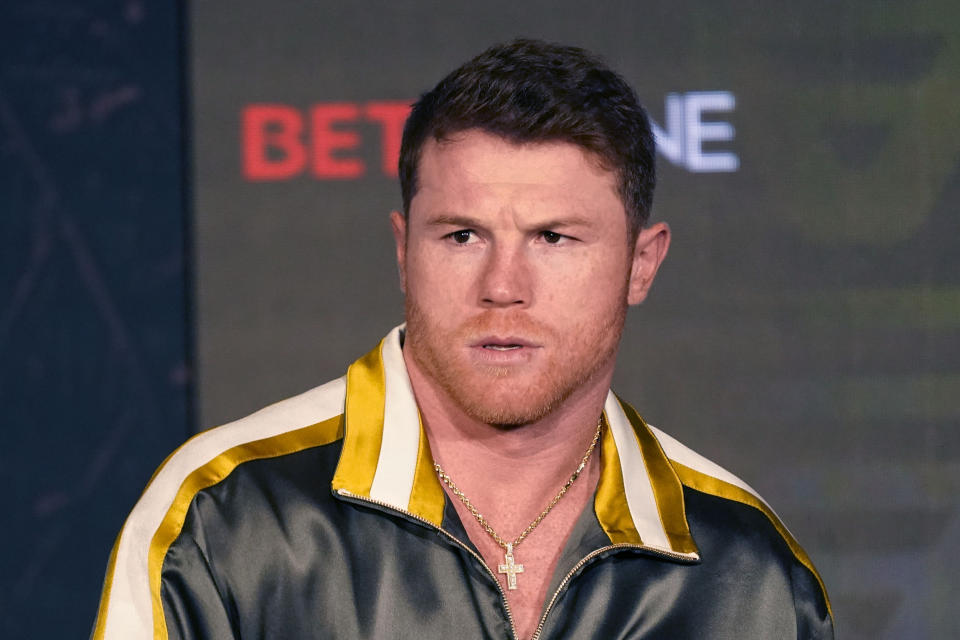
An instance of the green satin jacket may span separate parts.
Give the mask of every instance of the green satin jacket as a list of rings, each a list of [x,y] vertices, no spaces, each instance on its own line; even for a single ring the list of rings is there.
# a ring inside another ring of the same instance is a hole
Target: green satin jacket
[[[516,638],[512,617],[499,583],[470,540],[437,478],[401,354],[402,329],[398,327],[373,351],[350,366],[346,376],[233,423],[199,434],[171,455],[158,470],[126,522],[112,551],[93,637],[98,640],[175,639],[444,638]],[[809,558],[765,502],[741,480],[646,423],[611,392],[604,407],[605,428],[599,445],[603,467],[593,503],[581,515],[557,565],[535,638],[682,638],[738,639],[833,638],[832,615],[823,584]]]

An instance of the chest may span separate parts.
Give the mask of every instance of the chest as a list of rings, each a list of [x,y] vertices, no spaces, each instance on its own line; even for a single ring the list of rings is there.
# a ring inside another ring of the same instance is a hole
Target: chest
[[[245,567],[249,579],[226,585],[240,638],[272,638],[480,638],[506,640],[531,638],[540,621],[541,603],[537,603],[533,625],[519,617],[523,611],[509,595],[507,609],[494,582],[472,554],[452,541],[416,530],[400,537],[384,530],[333,545],[331,540],[320,552],[298,556],[275,554],[261,559],[273,565],[273,570],[254,573],[257,558],[248,555]],[[628,551],[616,551],[589,561],[564,587],[548,610],[540,638],[697,638],[708,628],[711,638],[788,638],[795,632],[796,622],[787,612],[793,609],[789,587],[769,581],[752,585],[748,591],[696,566],[672,564]],[[295,561],[298,568],[279,572],[276,565]],[[282,582],[273,578],[282,573]]]
[[[596,479],[588,476],[582,484],[575,484],[549,509],[542,508],[550,504],[521,508],[515,505],[494,507],[489,516],[483,513],[484,523],[456,496],[450,496],[465,531],[487,565],[495,575],[504,594],[520,638],[529,638],[534,634],[549,596],[548,590],[556,574],[559,559],[580,514],[589,507]],[[510,546],[511,554],[507,553],[506,545]],[[547,515],[539,519],[545,510]]]

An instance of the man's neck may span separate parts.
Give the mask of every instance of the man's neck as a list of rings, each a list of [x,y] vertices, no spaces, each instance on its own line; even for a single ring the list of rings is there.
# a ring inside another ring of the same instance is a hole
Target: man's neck
[[[508,428],[487,424],[468,415],[422,373],[405,353],[408,370],[433,457],[505,542],[512,543],[554,499],[580,463],[597,432],[597,425],[608,391],[612,371],[583,385],[557,409],[534,423]],[[562,551],[579,516],[590,502],[600,475],[600,452],[598,446],[578,479],[516,550],[516,562],[524,566],[515,591],[508,590],[505,575],[497,576],[512,611],[516,629],[522,639],[530,637],[540,616],[547,589]],[[447,492],[470,538],[492,571],[496,572],[506,561],[503,549],[479,523],[463,502],[447,487]]]
[[[484,493],[497,500],[505,492],[517,492],[520,487],[531,503],[539,503],[544,495],[552,497],[575,469],[592,439],[608,393],[612,370],[594,376],[562,402],[560,406],[538,420],[522,425],[508,427],[488,424],[468,414],[422,371],[409,355],[404,353],[408,372],[434,459],[458,481],[465,484],[462,489],[479,503]],[[467,491],[468,487],[474,489],[472,494]]]

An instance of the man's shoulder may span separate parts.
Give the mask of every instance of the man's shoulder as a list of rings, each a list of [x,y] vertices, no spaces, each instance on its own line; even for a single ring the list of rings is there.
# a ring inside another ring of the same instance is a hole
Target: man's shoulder
[[[662,492],[657,504],[662,514],[680,506],[681,516],[672,511],[673,527],[687,527],[696,546],[698,571],[690,574],[703,578],[690,583],[689,595],[695,599],[698,588],[705,601],[714,602],[719,580],[727,596],[737,601],[753,601],[778,597],[785,603],[783,611],[794,608],[795,622],[786,621],[789,628],[796,626],[798,637],[833,637],[831,606],[822,580],[809,557],[767,502],[751,487],[737,476],[658,429],[646,424],[628,404],[624,409],[631,419],[645,453],[646,473],[656,476],[655,484],[676,488],[675,492]]]
[[[661,447],[671,466],[685,489],[685,494],[689,495],[691,490],[712,499],[698,504],[712,504],[714,509],[731,528],[737,521],[751,521],[771,530],[796,554],[805,556],[802,549],[769,504],[749,485],[733,473],[705,457],[656,427],[648,425]],[[736,513],[747,513],[758,517],[745,516],[742,520],[736,517]],[[688,517],[694,505],[687,504]]]
[[[642,464],[631,451],[633,438],[620,433],[617,446],[625,476],[638,477],[652,483],[658,510],[662,519],[664,509],[675,510],[679,508],[684,519],[691,506],[682,496],[694,491],[715,498],[722,507],[737,512],[745,508],[761,513],[783,538],[792,538],[770,506],[753,488],[737,476],[644,420],[632,405],[617,397],[607,404],[608,419],[612,419],[611,428],[615,433],[619,409],[635,435],[641,452]],[[673,528],[680,526],[679,522],[674,522]]]
[[[343,413],[345,393],[345,379],[340,378],[271,405],[243,418],[202,432],[191,438],[168,457],[154,474],[123,529],[142,531],[178,530],[196,495],[227,480],[248,463],[276,459],[337,442],[343,438]]]
[[[342,419],[346,387],[345,378],[341,377],[300,394],[273,404],[245,417],[200,433],[190,439],[168,457],[154,475],[145,493],[153,491],[168,493],[171,488],[182,484],[199,471],[204,469],[203,482],[207,485],[218,476],[222,479],[238,465],[248,461],[281,456],[308,448],[328,444],[343,437]]]
[[[203,432],[193,437],[169,456],[156,471],[129,516],[112,551],[94,637],[133,637],[129,630],[140,629],[145,637],[150,635],[150,620],[163,618],[158,608],[162,569],[168,551],[179,536],[201,493],[237,476],[236,471],[247,465],[280,460],[283,456],[321,450],[343,438],[343,417],[346,382],[341,378],[265,408],[244,418]],[[256,497],[257,488],[245,495]]]
[[[648,425],[658,442],[684,488],[686,518],[705,562],[719,560],[720,565],[726,564],[733,555],[739,564],[754,562],[769,568],[770,560],[779,563],[792,581],[807,584],[829,611],[829,604],[823,582],[811,559],[769,504],[750,486],[734,474],[691,449],[663,431]]]
[[[740,478],[721,466],[695,451],[655,426],[647,424],[648,428],[653,433],[680,480],[685,486],[721,497],[754,505],[761,504],[770,509],[768,505],[756,491]]]

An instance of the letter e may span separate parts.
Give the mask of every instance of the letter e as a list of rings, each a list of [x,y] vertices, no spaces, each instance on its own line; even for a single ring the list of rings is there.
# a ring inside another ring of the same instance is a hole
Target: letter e
[[[704,141],[730,141],[734,139],[734,128],[730,123],[722,121],[706,122],[702,121],[702,114],[707,111],[730,112],[735,108],[735,96],[729,91],[712,91],[710,92],[688,92],[685,97],[685,156],[688,169],[693,172],[730,172],[737,171],[739,167],[739,158],[735,153],[728,151],[704,152],[702,146]]]
[[[353,103],[328,103],[314,105],[311,111],[312,172],[318,178],[350,179],[364,175],[365,167],[361,159],[336,157],[334,151],[355,149],[359,146],[360,138],[357,132],[333,129],[334,123],[356,121],[359,115],[359,108]]]

